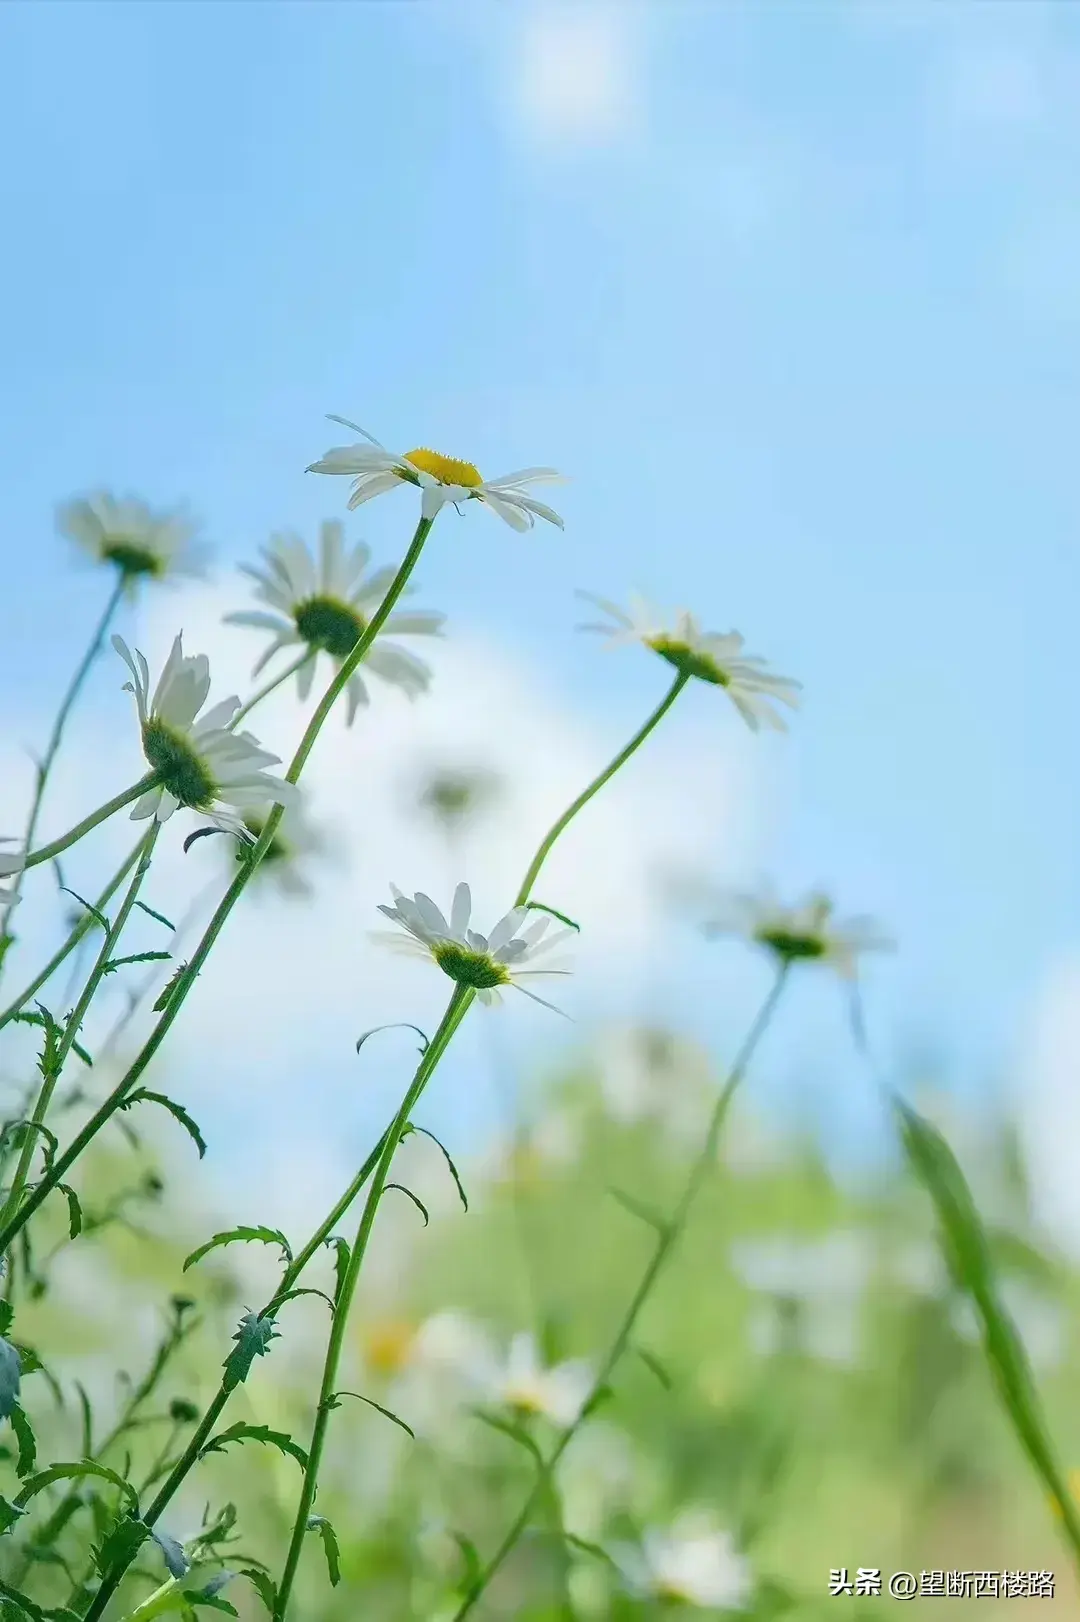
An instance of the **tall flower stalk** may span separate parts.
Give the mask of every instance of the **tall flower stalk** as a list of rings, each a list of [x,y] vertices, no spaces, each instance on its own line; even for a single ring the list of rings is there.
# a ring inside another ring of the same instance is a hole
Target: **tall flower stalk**
[[[113,620],[124,595],[125,577],[120,573],[111,591],[82,658],[78,664],[60,704],[43,756],[37,766],[34,789],[23,842],[28,853],[33,847],[45,793],[52,768],[61,746],[68,721],[89,673],[103,646]],[[21,873],[16,877],[9,907],[13,907],[21,891]],[[0,975],[2,975],[5,954],[0,944]],[[3,939],[3,912],[0,912],[0,943]]]
[[[158,1021],[128,1071],[25,1200],[0,1228],[0,1253],[6,1250],[15,1236],[64,1177],[70,1167],[120,1107],[161,1046],[232,911],[270,845],[283,813],[283,806],[273,806],[263,830],[220,901],[187,965],[180,973]],[[334,675],[311,718],[285,774],[285,782],[296,785],[324,723],[406,585],[422,551],[434,520],[421,517],[407,552],[383,600],[353,650]]]
[[[698,1194],[716,1159],[721,1132],[733,1098],[759,1044],[769,1026],[783,992],[789,970],[788,964],[782,964],[735,1060],[714,1107],[704,1141],[670,1219],[657,1229],[656,1245],[596,1375],[591,1390],[578,1418],[566,1427],[539,1469],[531,1492],[495,1552],[470,1587],[452,1622],[464,1622],[538,1511],[544,1507],[560,1459],[595,1406],[629,1346],[640,1316],[682,1235]]]

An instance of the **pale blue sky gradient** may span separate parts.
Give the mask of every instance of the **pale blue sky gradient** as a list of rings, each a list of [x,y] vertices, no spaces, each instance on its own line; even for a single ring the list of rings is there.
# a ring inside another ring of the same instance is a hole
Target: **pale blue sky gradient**
[[[344,507],[344,484],[303,476],[304,466],[339,437],[323,413],[354,416],[391,444],[431,443],[491,472],[550,461],[574,476],[560,502],[567,528],[518,538],[493,521],[449,519],[423,565],[424,599],[550,667],[550,681],[619,740],[659,690],[659,673],[644,656],[610,664],[572,636],[575,585],[619,596],[632,585],[746,637],[806,687],[806,704],[779,766],[792,807],[775,861],[782,880],[832,884],[848,910],[879,912],[904,948],[873,990],[887,1028],[940,1039],[960,1076],[982,1076],[1008,1054],[1044,972],[1078,940],[1080,782],[1074,701],[1080,489],[1076,478],[1080,316],[1080,7],[1023,5],[665,4],[600,20],[620,52],[618,104],[596,129],[546,127],[527,60],[550,9],[424,3],[53,3],[0,8],[0,205],[6,230],[0,265],[1,686],[31,712],[59,691],[101,584],[72,568],[51,521],[56,500],[100,483],[194,505],[225,559],[247,556],[275,525],[312,526]],[[400,547],[408,515],[396,498],[367,509],[362,530],[383,550]]]

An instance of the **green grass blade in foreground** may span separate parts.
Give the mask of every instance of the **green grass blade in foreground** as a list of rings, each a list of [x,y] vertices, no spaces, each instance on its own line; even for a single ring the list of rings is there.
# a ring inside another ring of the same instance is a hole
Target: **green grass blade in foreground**
[[[939,1221],[944,1252],[955,1284],[969,1294],[979,1317],[984,1351],[1002,1404],[1031,1465],[1053,1503],[1077,1567],[1080,1573],[1080,1516],[1057,1461],[1041,1408],[1035,1381],[1018,1332],[1000,1299],[984,1226],[960,1166],[942,1133],[902,1099],[892,1098],[908,1165],[932,1199]]]

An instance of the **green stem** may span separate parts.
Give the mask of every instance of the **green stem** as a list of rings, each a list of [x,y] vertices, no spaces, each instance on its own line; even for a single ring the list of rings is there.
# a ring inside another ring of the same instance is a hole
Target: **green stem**
[[[62,700],[43,756],[38,766],[35,787],[22,847],[28,851],[32,848],[48,778],[61,744],[68,719],[88,674],[99,653],[124,591],[124,578],[121,573],[108,599],[82,659],[77,667]],[[15,878],[14,895],[21,893],[21,873]]]
[[[769,1024],[786,983],[788,967],[782,966],[744,1041],[714,1108],[702,1149],[694,1164],[672,1216],[658,1235],[657,1244],[599,1370],[579,1418],[564,1430],[539,1472],[530,1495],[490,1561],[473,1584],[452,1621],[460,1622],[470,1613],[528,1525],[537,1508],[544,1503],[560,1459],[597,1402],[627,1348],[639,1317],[655,1284],[684,1229],[690,1210],[715,1160],[721,1132],[731,1101],[754,1053]]]
[[[35,995],[96,923],[94,912],[102,912],[138,858],[146,837],[143,835],[104,888],[94,904],[94,911],[84,911],[65,941],[37,976],[13,1002],[0,1015],[1,1030]]]
[[[636,752],[658,725],[690,679],[687,675],[680,673],[661,702],[626,745],[559,817],[542,840],[526,874],[514,905],[521,906],[529,897],[542,867],[556,841],[574,818]]]
[[[43,1124],[64,1064],[74,1044],[89,1006],[105,974],[108,963],[130,915],[149,867],[160,826],[155,823],[143,841],[141,853],[133,876],[115,920],[108,931],[76,1005],[66,1022],[55,1051],[45,1072],[31,1121],[35,1127]],[[0,1217],[0,1225],[9,1224],[18,1210],[37,1144],[38,1133],[27,1132],[10,1191]]]
[[[234,730],[251,712],[259,703],[301,670],[316,655],[306,646],[303,653],[280,673],[255,692],[239,709],[229,723],[229,730]]]
[[[155,1026],[124,1077],[26,1199],[9,1224],[0,1233],[0,1253],[67,1172],[68,1168],[118,1109],[154,1057],[175,1020],[228,917],[273,840],[283,814],[283,807],[274,805],[259,838],[224,894]],[[387,593],[352,651],[340,666],[314,712],[285,775],[287,781],[296,784],[329,713],[395,605],[416,565],[433,521],[421,517],[408,550]]]
[[[273,1622],[283,1622],[306,1534],[334,1399],[339,1365],[348,1316],[375,1218],[396,1149],[414,1107],[476,994],[472,987],[456,986],[435,1036],[425,1050],[397,1114],[384,1141],[342,1283],[336,1299],[315,1420],[295,1523],[274,1609]]]
[[[111,799],[77,824],[64,835],[27,855],[24,865],[24,871],[52,859],[74,844],[95,827],[138,798],[158,782],[158,774],[152,771],[143,776],[139,781]]]
[[[335,1227],[370,1178],[380,1160],[389,1136],[388,1131],[381,1138],[333,1209],[288,1267],[273,1298],[258,1314],[264,1318],[275,1311],[281,1296],[293,1287],[311,1259],[332,1234]],[[223,1379],[217,1392],[208,1406],[182,1454],[174,1464],[167,1478],[142,1518],[148,1526],[154,1526],[201,1455],[234,1388]],[[129,1562],[121,1560],[107,1573],[84,1622],[97,1622],[123,1578]]]

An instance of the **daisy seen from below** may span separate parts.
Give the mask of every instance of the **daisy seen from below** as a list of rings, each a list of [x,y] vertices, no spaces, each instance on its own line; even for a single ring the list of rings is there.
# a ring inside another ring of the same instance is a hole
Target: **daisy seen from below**
[[[744,639],[739,632],[717,633],[703,631],[690,611],[678,611],[669,626],[661,613],[637,595],[631,596],[629,612],[590,592],[577,593],[610,616],[610,623],[589,623],[578,628],[607,636],[613,646],[637,642],[659,655],[685,679],[694,678],[723,688],[749,727],[756,732],[763,726],[776,731],[786,731],[786,719],[774,708],[778,702],[793,710],[799,706],[800,682],[771,673],[762,658],[743,653]]]
[[[613,1554],[629,1588],[641,1597],[708,1609],[737,1611],[746,1608],[752,1594],[753,1582],[749,1562],[738,1552],[731,1534],[718,1527],[710,1515],[697,1511],[684,1511],[667,1530],[647,1529],[639,1546],[620,1546]]]
[[[198,525],[182,511],[157,512],[135,496],[119,498],[103,491],[62,504],[57,511],[58,528],[94,560],[111,565],[118,570],[127,591],[132,594],[141,580],[160,581],[171,575],[198,576],[203,572],[206,550],[196,542]]]
[[[813,892],[794,906],[781,903],[770,886],[762,885],[756,893],[732,892],[718,895],[703,922],[704,933],[711,938],[738,936],[766,948],[780,963],[817,962],[832,968],[843,979],[854,981],[862,954],[892,950],[893,944],[872,918],[862,915],[837,919],[832,901],[823,893]]]
[[[533,527],[537,516],[563,529],[563,519],[551,508],[525,493],[526,485],[565,482],[565,477],[550,467],[531,467],[491,480],[484,480],[474,464],[421,447],[401,456],[386,449],[365,430],[343,418],[333,415],[328,418],[361,434],[366,443],[330,449],[307,471],[353,477],[353,485],[347,506],[351,509],[406,482],[422,490],[422,518],[432,521],[444,505],[479,500],[514,529],[522,533]]]
[[[272,836],[254,876],[252,890],[272,888],[283,896],[298,899],[310,897],[313,887],[306,870],[310,858],[322,856],[327,853],[327,841],[321,830],[311,822],[301,804],[289,806]],[[263,833],[268,817],[266,810],[247,810],[242,813],[241,820],[248,836],[235,852],[235,860],[242,861],[250,847]]]
[[[505,1358],[494,1361],[487,1382],[491,1398],[523,1418],[541,1417],[560,1427],[572,1426],[579,1418],[590,1393],[593,1379],[591,1366],[583,1360],[570,1360],[548,1368],[543,1364],[535,1338],[528,1332],[513,1336]]]
[[[379,905],[379,911],[406,933],[375,931],[372,937],[391,948],[412,956],[430,959],[458,985],[472,988],[482,1002],[491,1005],[500,1002],[502,989],[513,987],[544,1006],[553,1007],[522,983],[543,977],[569,975],[571,969],[561,960],[533,968],[534,960],[577,933],[568,926],[550,933],[551,916],[521,905],[504,916],[486,936],[470,928],[472,905],[470,886],[460,882],[455,891],[449,920],[423,892],[409,898],[393,885],[394,906]]]
[[[365,631],[395,577],[395,567],[385,567],[366,574],[371,550],[361,541],[347,551],[341,523],[326,520],[320,527],[319,555],[316,561],[301,538],[287,531],[273,535],[268,546],[261,549],[262,567],[240,566],[256,583],[255,597],[270,608],[226,614],[224,622],[270,632],[272,640],[253,668],[256,676],[279,651],[292,647],[308,650],[296,673],[300,699],[306,699],[311,689],[318,654],[325,651],[339,667]],[[429,667],[404,648],[383,641],[381,635],[363,658],[364,670],[399,688],[411,699],[426,691],[432,678]],[[436,612],[415,610],[390,613],[383,628],[392,634],[438,636],[446,617]],[[351,724],[359,707],[369,702],[366,684],[358,670],[348,681],[347,724]]]
[[[152,695],[147,659],[137,650],[133,653],[121,637],[113,636],[113,644],[135,678],[123,688],[135,695],[145,757],[158,779],[136,802],[131,812],[132,819],[154,818],[161,823],[182,807],[208,817],[217,826],[246,838],[242,812],[276,803],[288,808],[299,804],[298,788],[263,769],[279,762],[279,758],[263,750],[251,733],[230,731],[228,723],[240,704],[236,696],[217,703],[198,718],[210,690],[209,664],[204,655],[184,656],[181,635],[177,636]]]

